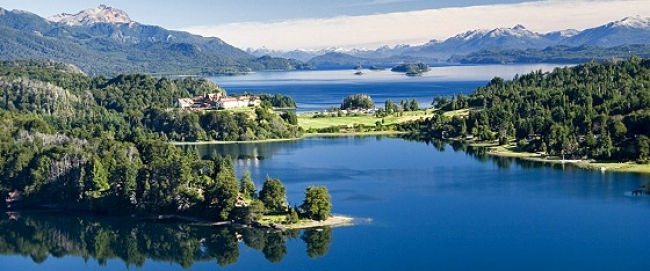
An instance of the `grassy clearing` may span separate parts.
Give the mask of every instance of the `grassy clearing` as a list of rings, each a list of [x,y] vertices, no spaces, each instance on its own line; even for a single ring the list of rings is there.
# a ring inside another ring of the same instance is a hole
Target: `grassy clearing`
[[[601,162],[578,162],[574,165],[576,165],[582,168],[600,170],[598,169],[604,168],[608,171],[623,172],[637,173],[646,174],[650,174],[650,164],[638,164],[634,162],[627,162],[623,163],[609,162],[605,163]]]
[[[536,153],[519,152],[515,150],[515,146],[511,145],[507,146],[498,146],[490,147],[490,151],[488,153],[492,155],[501,156],[513,157],[536,161],[548,163],[569,163],[578,167],[586,169],[599,170],[603,168],[607,171],[637,173],[646,174],[650,174],[650,164],[639,164],[635,162],[602,162],[582,160],[580,161],[571,161],[558,159],[556,158],[548,159],[540,154]]]
[[[233,108],[225,109],[223,110],[235,113],[233,112],[240,112],[253,113],[255,108],[256,107],[236,107],[238,108]]]
[[[399,117],[395,116],[389,116],[381,118],[378,118],[373,115],[347,116],[335,117],[313,118],[313,115],[300,115],[298,118],[298,122],[299,126],[306,130],[311,129],[318,129],[336,126],[347,126],[351,127],[355,125],[375,126],[377,121],[382,122],[383,119],[383,125],[389,125],[401,123],[422,118],[425,118],[431,114],[431,110],[426,111],[420,110],[421,111],[408,112],[404,112],[402,116]]]
[[[268,224],[270,223],[281,224],[286,221],[286,215],[264,215],[260,221],[261,223]]]
[[[470,109],[462,109],[458,110],[445,112],[444,111],[443,116],[447,117],[451,117],[449,118],[456,116],[461,117],[465,117],[469,116]]]
[[[525,152],[520,152],[516,150],[516,146],[514,145],[507,145],[505,146],[495,146],[489,147],[489,153],[492,155],[500,156],[515,157],[521,158],[534,157],[541,157],[541,155],[540,154]]]

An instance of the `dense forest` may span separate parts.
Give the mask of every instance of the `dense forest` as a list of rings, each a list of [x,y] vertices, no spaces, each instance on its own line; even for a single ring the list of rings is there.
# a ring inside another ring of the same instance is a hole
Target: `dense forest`
[[[200,113],[171,110],[175,99],[198,96],[213,93],[226,93],[222,88],[208,80],[187,78],[177,79],[158,78],[142,74],[132,74],[118,75],[112,78],[92,77],[85,75],[72,66],[51,62],[29,61],[17,61],[15,62],[0,62],[0,109],[15,113],[36,115],[57,130],[68,131],[75,137],[89,138],[92,133],[105,133],[118,140],[123,140],[132,132],[139,131],[164,140],[185,141],[210,140],[257,140],[277,138],[294,138],[300,136],[299,128],[285,122],[270,109],[270,102],[283,107],[295,105],[292,99],[279,95],[261,95],[269,101],[262,107],[249,112],[207,111]]]
[[[176,213],[204,216],[214,219],[243,219],[252,215],[232,208],[240,189],[229,159],[218,156],[200,157],[195,150],[186,151],[169,144],[168,140],[245,140],[275,138],[294,138],[300,135],[299,129],[274,112],[268,105],[242,112],[220,111],[189,112],[170,109],[175,97],[185,97],[225,91],[214,83],[203,79],[168,79],[139,74],[118,75],[112,78],[86,76],[73,66],[51,62],[20,61],[16,62],[0,62],[0,157],[0,190],[5,195],[10,192],[25,206],[50,206],[110,213]]]
[[[550,72],[537,71],[517,76],[507,81],[501,78],[494,78],[485,86],[477,89],[469,95],[459,94],[452,97],[434,97],[434,104],[439,110],[430,118],[403,124],[400,129],[414,131],[423,139],[458,138],[488,141],[498,139],[500,144],[515,142],[521,151],[538,152],[554,155],[562,155],[579,159],[594,159],[606,161],[630,161],[647,162],[650,156],[650,60],[633,57],[628,60],[611,61],[600,63],[592,62],[572,67],[557,68]],[[468,115],[457,114],[446,115],[442,113],[458,110],[468,110]]]

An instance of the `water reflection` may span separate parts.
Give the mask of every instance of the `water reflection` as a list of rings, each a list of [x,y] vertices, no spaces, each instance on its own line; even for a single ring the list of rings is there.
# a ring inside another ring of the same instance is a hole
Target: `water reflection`
[[[462,152],[482,163],[491,162],[499,168],[506,169],[510,168],[515,165],[523,169],[530,169],[546,167],[557,168],[572,167],[570,164],[566,165],[540,162],[512,157],[489,155],[487,147],[476,146],[472,146],[462,141],[448,141],[433,139],[433,140],[417,138],[412,136],[407,135],[399,137],[405,140],[410,141],[422,142],[427,145],[433,146],[438,152],[445,152],[447,146],[450,146],[454,152]]]
[[[283,141],[281,142],[255,143],[243,143],[221,144],[209,144],[187,145],[182,145],[181,148],[185,151],[191,151],[200,154],[202,157],[207,158],[214,154],[227,154],[237,160],[244,160],[256,165],[259,160],[263,160],[271,158],[274,155],[284,150],[288,147],[294,146],[298,143],[295,141]]]
[[[131,218],[121,218],[81,216],[62,214],[24,212],[22,213],[9,213],[0,220],[0,254],[29,256],[37,264],[43,263],[49,257],[60,258],[66,256],[72,256],[95,260],[102,266],[106,265],[108,260],[119,259],[129,267],[142,267],[148,259],[156,261],[171,262],[188,269],[198,262],[215,262],[220,266],[227,266],[237,262],[240,255],[240,247],[244,246],[261,252],[270,263],[281,262],[288,252],[286,242],[290,239],[301,239],[307,244],[307,256],[312,258],[325,255],[332,241],[331,228],[303,230],[290,230],[279,232],[247,228],[193,226],[185,224],[138,221]]]
[[[404,140],[411,141],[421,142],[432,147],[439,152],[445,152],[447,146],[451,146],[454,152],[463,152],[468,156],[484,164],[491,163],[499,169],[510,169],[515,167],[527,170],[533,169],[548,168],[559,170],[566,172],[583,172],[587,170],[569,163],[565,164],[561,163],[553,163],[523,159],[515,157],[499,156],[488,154],[489,148],[480,146],[472,146],[462,141],[427,140],[408,136],[401,136]],[[632,179],[639,176],[647,180],[644,183],[633,190],[629,190],[625,192],[626,196],[634,197],[643,196],[650,196],[650,178],[646,175],[631,173],[624,175],[615,175],[602,172],[601,177],[602,182],[609,185],[605,185],[605,189],[613,189],[611,182],[615,180],[619,182],[623,180],[622,176],[626,176],[626,178]],[[597,194],[602,195],[601,187],[597,186],[590,186],[586,184],[577,183],[574,185],[582,185],[578,191],[582,191],[585,194]]]
[[[382,162],[371,158],[365,159],[345,159],[352,156],[347,153],[336,152],[337,147],[342,147],[346,150],[353,147],[366,148],[376,148],[369,139],[376,142],[383,139],[398,138],[408,141],[419,142],[424,145],[430,146],[438,152],[443,153],[448,152],[461,153],[483,164],[491,164],[500,170],[521,169],[525,170],[546,168],[571,172],[585,172],[585,170],[569,164],[559,164],[534,161],[512,157],[495,156],[487,153],[488,147],[471,146],[462,141],[427,140],[411,135],[369,135],[367,136],[333,137],[317,137],[296,141],[262,143],[199,145],[195,147],[201,155],[208,156],[213,152],[229,155],[235,159],[235,163],[238,168],[249,168],[253,173],[262,176],[271,173],[277,176],[283,176],[287,181],[318,180],[324,181],[335,180],[351,180],[359,176],[367,175],[363,167],[374,168]],[[603,173],[588,178],[601,178],[604,183],[616,179],[620,183],[621,179],[635,180],[640,175],[636,174],[619,174]],[[650,178],[644,174],[645,184],[639,187],[627,188],[631,191],[638,188],[650,191]],[[287,174],[283,166],[292,171],[296,168],[301,168],[300,178],[293,178],[294,174]],[[324,159],[338,162],[335,167],[323,165],[318,159]],[[353,195],[346,199],[355,200],[367,200],[367,196]],[[584,183],[585,189],[594,189],[596,195],[598,188]],[[391,141],[387,140],[382,146],[390,145]],[[352,164],[356,165],[351,168],[345,167]],[[332,168],[336,168],[336,173],[332,173]],[[605,189],[613,188],[607,184]],[[265,170],[257,170],[264,166]],[[296,159],[302,164],[295,163]],[[373,197],[369,200],[377,200]]]

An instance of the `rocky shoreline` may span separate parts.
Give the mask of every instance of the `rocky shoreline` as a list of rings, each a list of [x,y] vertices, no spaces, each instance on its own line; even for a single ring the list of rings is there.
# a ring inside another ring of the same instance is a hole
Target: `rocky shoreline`
[[[140,219],[145,220],[171,221],[188,222],[192,225],[197,226],[224,226],[229,225],[237,227],[256,228],[270,229],[275,230],[298,229],[303,229],[325,227],[350,226],[354,224],[354,218],[340,215],[334,215],[325,220],[302,220],[296,223],[288,224],[274,224],[276,223],[265,224],[257,222],[253,222],[252,224],[244,224],[233,221],[223,221],[213,222],[201,220],[193,217],[174,215],[163,215],[153,216],[140,217]]]

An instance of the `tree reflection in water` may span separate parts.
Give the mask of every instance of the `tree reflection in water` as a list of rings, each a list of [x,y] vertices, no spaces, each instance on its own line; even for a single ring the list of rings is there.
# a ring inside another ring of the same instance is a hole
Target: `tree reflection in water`
[[[488,152],[489,147],[477,146],[472,146],[463,141],[449,141],[434,139],[430,139],[420,138],[414,135],[401,135],[400,138],[410,141],[421,142],[434,147],[439,152],[445,152],[447,146],[451,146],[454,152],[463,152],[482,163],[493,162],[498,168],[507,169],[515,165],[519,166],[524,169],[529,169],[546,167],[559,168],[564,166],[560,164],[552,164],[512,157],[490,155]]]
[[[273,263],[282,261],[288,251],[286,243],[288,239],[298,239],[301,230],[289,230],[280,232],[246,228],[192,226],[188,224],[135,221],[131,218],[115,217],[74,216],[58,214],[48,214],[29,212],[11,213],[0,219],[0,254],[30,256],[35,263],[42,263],[49,257],[77,256],[86,259],[92,258],[102,265],[106,265],[108,260],[119,259],[129,266],[142,267],[147,259],[177,263],[184,268],[190,268],[194,263],[215,261],[220,266],[226,266],[236,263],[240,255],[239,240],[245,246],[261,252],[268,261]],[[312,258],[325,255],[332,241],[331,228],[305,230],[301,238],[307,245],[307,255]]]
[[[332,233],[331,228],[325,228],[321,229],[309,229],[305,230],[301,238],[307,245],[307,255],[311,258],[315,258],[320,257],[326,255],[329,249],[329,245],[331,244],[332,237]]]

